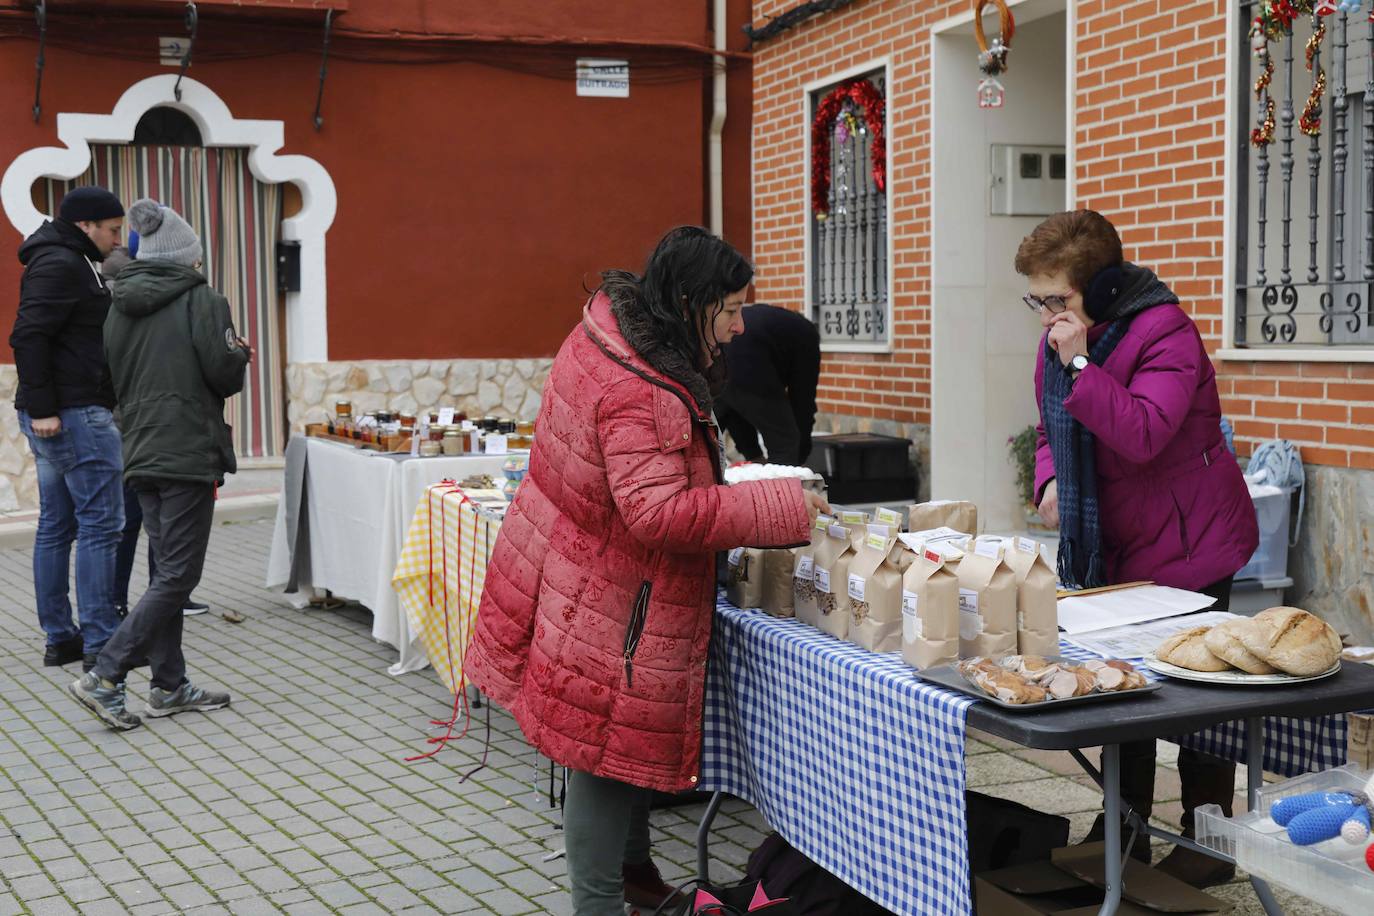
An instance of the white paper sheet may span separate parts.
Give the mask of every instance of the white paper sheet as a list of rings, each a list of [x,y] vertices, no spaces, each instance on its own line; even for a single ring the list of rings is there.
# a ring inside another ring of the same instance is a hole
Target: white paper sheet
[[[1239,616],[1225,611],[1206,611],[1199,613],[1110,628],[1073,636],[1066,636],[1066,640],[1074,645],[1108,658],[1139,658],[1152,652],[1163,641],[1181,630],[1201,626],[1212,626]]]
[[[1155,620],[1187,614],[1209,607],[1215,603],[1215,599],[1205,595],[1171,587],[1151,585],[1106,592],[1080,597],[1061,598],[1058,602],[1058,622],[1061,629],[1070,634],[1084,633],[1128,624]]]

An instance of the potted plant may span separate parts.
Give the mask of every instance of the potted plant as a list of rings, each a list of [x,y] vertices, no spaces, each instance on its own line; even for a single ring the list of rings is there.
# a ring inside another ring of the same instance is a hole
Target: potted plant
[[[1016,469],[1017,475],[1017,488],[1020,496],[1027,525],[1032,529],[1047,530],[1038,512],[1035,502],[1035,464],[1038,435],[1034,425],[1026,427],[1008,440],[1009,459]]]

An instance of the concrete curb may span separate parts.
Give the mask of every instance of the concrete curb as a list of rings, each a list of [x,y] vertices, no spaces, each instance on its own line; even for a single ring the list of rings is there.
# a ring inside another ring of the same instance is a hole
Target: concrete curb
[[[238,496],[223,498],[217,501],[214,516],[217,524],[252,521],[274,518],[280,496],[275,493],[251,493]],[[37,513],[31,517],[0,522],[0,549],[32,547],[37,524]]]

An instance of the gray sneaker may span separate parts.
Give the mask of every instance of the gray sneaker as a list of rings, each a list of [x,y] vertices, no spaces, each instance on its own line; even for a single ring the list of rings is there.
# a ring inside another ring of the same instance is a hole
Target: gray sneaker
[[[227,692],[207,691],[195,686],[188,680],[183,682],[177,690],[169,692],[157,687],[150,687],[146,707],[146,714],[151,717],[164,717],[191,710],[209,711],[229,706],[231,697]]]
[[[126,710],[125,687],[124,683],[116,684],[99,677],[95,672],[89,672],[69,685],[68,690],[74,698],[111,728],[119,730],[133,729],[141,724],[140,718]]]

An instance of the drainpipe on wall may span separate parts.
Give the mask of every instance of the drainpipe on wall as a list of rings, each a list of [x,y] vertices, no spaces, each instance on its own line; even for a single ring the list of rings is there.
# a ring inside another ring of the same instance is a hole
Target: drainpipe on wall
[[[726,117],[727,100],[726,93],[726,58],[719,53],[713,56],[713,100],[708,149],[710,229],[717,236],[723,235],[723,129]],[[726,37],[727,19],[726,0],[712,0],[713,6],[714,45],[716,52],[726,51]]]

